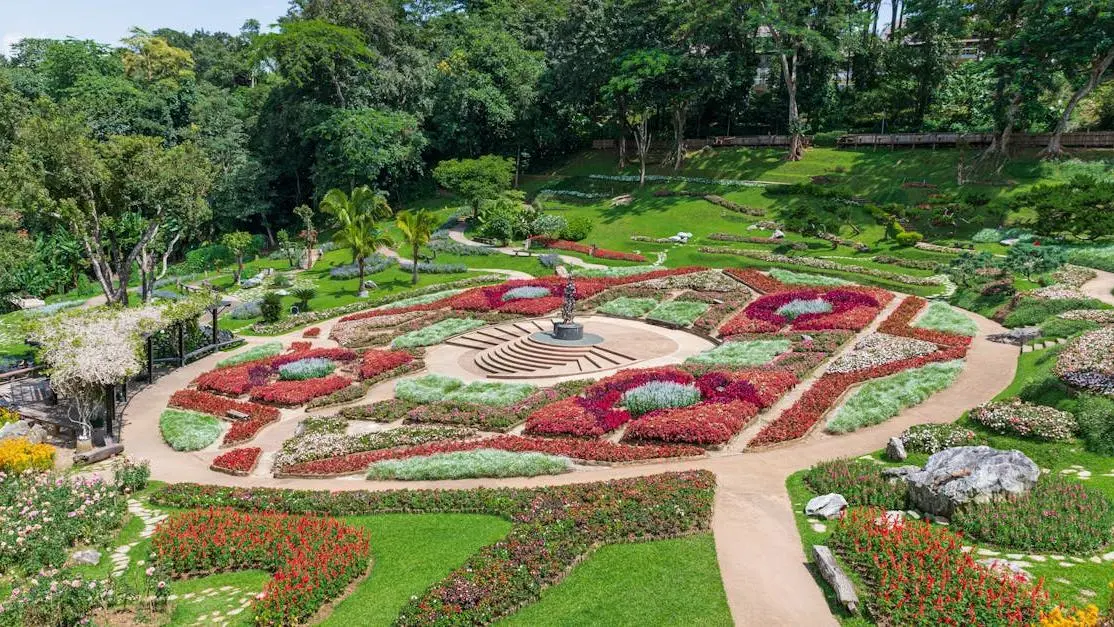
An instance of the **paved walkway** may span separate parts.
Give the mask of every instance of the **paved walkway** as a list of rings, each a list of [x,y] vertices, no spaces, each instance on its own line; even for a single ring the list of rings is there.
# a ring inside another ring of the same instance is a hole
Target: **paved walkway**
[[[1114,294],[1111,293],[1114,288],[1114,273],[1104,271],[1091,268],[1095,272],[1097,276],[1093,279],[1083,284],[1079,290],[1088,296],[1109,304],[1114,305]]]
[[[484,244],[468,238],[465,234],[466,225],[463,223],[459,223],[449,230],[449,238],[457,242],[469,246],[476,247],[489,248],[511,256],[523,256],[523,251],[509,246],[501,247],[495,247]],[[606,268],[609,266],[587,262],[577,257],[561,254],[556,255],[561,259],[562,263],[572,266],[593,269],[599,269]],[[540,253],[527,252],[527,256],[536,256]],[[553,254],[547,252],[539,254]]]
[[[690,469],[709,469],[718,476],[713,524],[718,559],[732,614],[737,624],[798,625],[836,625],[823,594],[807,568],[793,512],[804,504],[791,504],[784,486],[787,476],[828,458],[860,456],[883,447],[887,439],[915,423],[952,421],[972,406],[988,401],[1013,380],[1018,348],[988,341],[985,336],[1004,331],[999,324],[971,313],[980,328],[967,356],[967,366],[954,385],[882,424],[837,437],[818,430],[804,440],[778,448],[754,452],[730,450],[699,460],[617,467],[594,467],[561,476],[507,479],[484,479],[432,482],[369,482],[360,478],[309,480],[268,477],[265,469],[248,478],[237,478],[207,470],[216,452],[172,453],[158,432],[158,417],[173,392],[186,386],[199,374],[212,368],[224,355],[213,355],[166,375],[132,401],[124,413],[127,454],[150,460],[153,478],[165,481],[339,490],[366,489],[472,488],[482,486],[538,486],[595,481]],[[282,423],[268,427],[251,443],[272,451],[291,434],[303,412],[284,409]],[[300,330],[279,338],[249,338],[250,343],[280,340],[286,342],[300,339]],[[392,382],[373,388],[365,401],[388,395]],[[320,324],[325,338],[335,320]],[[314,340],[318,346],[335,345],[328,339]]]

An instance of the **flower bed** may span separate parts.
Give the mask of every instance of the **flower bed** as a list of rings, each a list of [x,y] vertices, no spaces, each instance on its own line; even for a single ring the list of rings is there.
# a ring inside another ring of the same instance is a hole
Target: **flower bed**
[[[320,336],[321,330],[319,327],[312,327],[307,329],[303,332],[302,337],[306,339],[315,339]]]
[[[126,498],[119,490],[95,476],[66,478],[43,472],[29,472],[15,475],[0,475],[0,571],[8,575],[16,574],[33,575],[45,567],[59,568],[66,562],[71,547],[82,544],[95,544],[103,541],[122,525],[126,511]]]
[[[1051,475],[1041,477],[1031,491],[1027,494],[988,503],[974,503],[958,508],[950,520],[957,530],[974,539],[992,543],[996,546],[1021,551],[1046,551],[1055,553],[1086,554],[1100,550],[1111,541],[1114,524],[1114,509],[1103,493],[1077,481]]]
[[[235,449],[217,456],[210,465],[210,469],[216,471],[237,476],[247,476],[253,471],[261,455],[262,450],[257,447]]]
[[[480,320],[468,318],[450,318],[405,334],[394,339],[391,343],[391,348],[404,348],[426,346],[438,344],[451,337],[483,326],[487,323]]]
[[[944,346],[957,347],[970,345],[971,337],[911,326],[911,322],[928,301],[914,296],[910,296],[904,299],[887,319],[883,321],[878,330],[887,334],[914,338]]]
[[[374,480],[445,480],[469,478],[504,477],[528,477],[559,474],[571,471],[571,465],[568,458],[533,452],[511,452],[495,449],[477,449],[472,451],[463,451],[375,462],[369,467],[367,479]]]
[[[899,414],[903,409],[917,405],[933,394],[952,385],[964,367],[961,359],[948,362],[935,363],[900,372],[888,377],[867,382],[845,401],[843,405],[829,417],[826,426],[828,432],[837,434],[851,432],[863,427],[879,424]]]
[[[276,356],[282,352],[284,346],[279,342],[270,342],[252,347],[245,351],[219,361],[216,366],[218,368],[227,368]]]
[[[341,433],[323,433],[310,431],[286,440],[277,454],[274,463],[275,468],[280,470],[297,464],[351,454],[449,440],[463,440],[471,437],[476,433],[470,429],[456,427],[405,426],[394,429],[351,436]]]
[[[636,298],[621,297],[608,301],[597,309],[601,313],[631,318],[639,318],[647,314],[659,305],[659,301],[653,298]]]
[[[817,495],[836,493],[842,495],[851,506],[875,506],[890,510],[904,510],[907,506],[907,489],[905,483],[891,481],[880,473],[882,468],[874,462],[856,459],[836,459],[818,463],[807,471],[804,477],[805,484]]]
[[[648,260],[643,255],[605,249],[569,241],[536,236],[529,238],[531,242],[541,247],[576,252],[599,258],[636,262],[644,262]]]
[[[513,288],[502,294],[501,300],[505,302],[520,299],[536,299],[555,295],[549,287],[539,286],[522,286]]]
[[[55,461],[55,450],[53,446],[45,443],[32,444],[26,437],[11,437],[0,441],[0,474],[7,474],[16,475],[29,470],[43,471],[52,469]]]
[[[283,469],[283,475],[309,477],[338,475],[362,472],[371,464],[382,460],[424,456],[442,453],[482,449],[495,449],[516,452],[538,452],[590,462],[621,463],[685,457],[702,456],[706,452],[699,447],[679,445],[643,445],[635,446],[598,440],[583,440],[567,438],[540,438],[509,435],[502,435],[491,438],[466,441],[443,441],[402,448],[392,448],[337,456],[288,466]]]
[[[534,385],[491,382],[475,382],[467,384],[454,378],[431,374],[416,378],[399,381],[395,387],[395,397],[419,404],[443,401],[484,405],[492,407],[505,407],[519,403],[537,391]]]
[[[352,382],[348,378],[336,375],[332,375],[324,378],[312,379],[301,381],[281,381],[254,388],[251,392],[251,399],[254,401],[285,406],[295,406],[304,404],[313,399],[328,395],[346,387]]]
[[[740,333],[771,333],[787,327],[793,330],[825,330],[834,329],[859,330],[870,323],[889,299],[888,293],[869,289],[836,288],[831,290],[798,290],[784,291],[760,297],[721,327],[720,336],[728,336]]]
[[[270,360],[269,365],[277,369],[285,365],[308,359],[319,359],[337,362],[347,362],[355,360],[358,356],[355,351],[345,348],[310,348],[308,343],[294,342],[291,346],[291,351],[283,355],[277,356]]]
[[[947,348],[931,354],[893,362],[877,367],[853,372],[825,374],[789,408],[773,421],[765,425],[748,446],[762,446],[794,440],[807,434],[850,386],[860,382],[893,374],[907,369],[920,367],[929,363],[960,359],[966,355],[966,346]]]
[[[852,510],[840,520],[829,541],[836,554],[863,579],[864,603],[872,619],[880,624],[901,625],[977,624],[1024,625],[1036,623],[1042,610],[1050,604],[1049,596],[1040,583],[1030,586],[1021,575],[997,571],[977,564],[974,557],[963,550],[963,538],[945,528],[918,521],[910,521],[894,524],[878,523],[885,513],[877,509]]]
[[[1103,395],[1114,396],[1114,327],[1104,327],[1086,333],[1073,340],[1061,353],[1054,369],[1055,374],[1070,385]]]
[[[977,444],[978,439],[974,431],[957,425],[948,423],[938,424],[929,423],[912,426],[903,431],[900,437],[907,451],[932,454],[947,448]]]
[[[387,423],[403,419],[409,411],[416,407],[415,403],[398,399],[389,399],[366,405],[343,408],[339,415],[348,420],[364,420]]]
[[[618,401],[618,405],[626,409],[633,419],[654,411],[661,410],[688,407],[701,401],[701,392],[695,385],[668,381],[651,381],[623,392]]]
[[[709,254],[745,256],[767,262],[772,263],[865,275],[908,285],[921,286],[939,286],[943,284],[939,278],[931,277],[918,277],[905,274],[855,265],[838,263],[830,260],[813,257],[793,257],[757,250],[751,250],[727,247],[712,247],[707,246],[698,248],[700,252]]]
[[[251,419],[268,419],[277,420],[280,414],[279,410],[275,408],[248,402],[242,402],[196,390],[186,389],[175,392],[171,397],[168,404],[172,407],[206,413],[223,418],[227,417],[227,411],[234,410],[247,414]]]
[[[327,602],[341,595],[351,582],[367,573],[370,559],[370,546],[368,532],[335,519],[267,513],[242,513],[231,510],[211,509],[174,514],[157,528],[151,542],[156,561],[176,577],[236,570],[262,569],[272,573],[253,607],[255,623],[266,625],[288,625],[306,622]]]
[[[310,379],[322,378],[333,373],[337,366],[336,362],[327,359],[314,357],[315,358],[307,358],[284,364],[278,368],[279,379],[285,381],[302,381]]]
[[[1064,441],[1072,438],[1078,426],[1074,416],[1070,413],[1047,406],[1032,404],[1016,398],[1006,401],[985,403],[971,410],[969,416],[973,421],[986,427],[994,432],[1051,441]]]
[[[798,273],[778,268],[771,268],[768,272],[769,276],[784,284],[792,286],[817,286],[834,287],[852,285],[854,284],[849,281],[832,277],[810,274]]]
[[[623,437],[623,442],[659,441],[703,445],[719,445],[727,442],[747,425],[758,413],[758,407],[748,401],[731,401],[719,403],[704,403],[697,406],[671,410],[652,412],[631,423]]]
[[[855,344],[852,350],[841,355],[828,366],[827,373],[840,373],[872,368],[892,362],[929,354],[939,349],[937,345],[926,341],[880,333],[872,333]]]
[[[414,513],[471,512],[500,516],[513,522],[513,527],[504,539],[477,552],[446,577],[409,600],[396,620],[400,625],[483,624],[494,622],[536,599],[544,589],[561,581],[567,573],[596,547],[607,544],[669,538],[709,530],[714,494],[714,475],[704,470],[591,483],[529,489],[423,490],[316,492],[290,490],[227,488],[181,484],[166,487],[153,498],[157,504],[176,507],[229,506],[244,510],[265,510],[279,512],[311,512],[334,516],[366,515],[402,511]]]
[[[970,318],[946,303],[940,302],[932,302],[927,309],[917,320],[913,326],[917,328],[943,332],[951,334],[972,337],[978,333],[978,326]]]
[[[376,350],[367,350],[361,357],[359,376],[362,381],[374,378],[412,362],[415,357],[406,351]]]
[[[264,361],[256,361],[227,368],[219,369],[204,373],[198,376],[192,383],[200,390],[205,390],[233,396],[240,396],[259,386],[264,385],[273,374],[273,369]]]
[[[686,363],[737,368],[763,365],[772,361],[775,357],[789,351],[791,343],[786,339],[770,339],[768,340],[734,341],[726,342],[714,348],[687,359]]]
[[[552,402],[560,396],[554,389],[543,389],[514,404],[507,406],[494,406],[456,401],[439,401],[414,407],[408,401],[401,401],[412,407],[404,416],[407,424],[449,424],[476,428],[486,431],[505,431],[524,421],[526,417],[541,406]]]
[[[221,420],[209,414],[183,410],[167,409],[160,414],[159,423],[160,431],[167,444],[176,451],[193,451],[202,449],[213,443],[222,432]]]
[[[689,327],[711,307],[707,303],[675,300],[660,304],[646,315],[647,320],[661,321],[679,327]]]
[[[753,289],[761,294],[768,294],[788,290],[794,288],[754,269],[744,268],[727,268],[722,271],[729,276]]]

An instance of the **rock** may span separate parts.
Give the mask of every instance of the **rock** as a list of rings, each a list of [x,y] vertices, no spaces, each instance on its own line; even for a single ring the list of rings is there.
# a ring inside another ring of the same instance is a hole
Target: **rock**
[[[881,470],[881,476],[892,479],[903,479],[912,473],[918,472],[922,469],[919,466],[907,465],[908,466],[892,467],[885,468]]]
[[[842,495],[834,493],[824,495],[815,497],[806,504],[805,510],[805,514],[809,516],[815,516],[827,519],[837,518],[848,505],[846,500]]]
[[[27,437],[31,431],[32,427],[31,422],[24,420],[18,420],[14,422],[6,424],[0,428],[0,440],[11,438],[23,437]]]
[[[822,576],[831,586],[836,593],[837,598],[850,612],[855,612],[859,602],[853,583],[839,565],[829,548],[822,545],[813,545],[813,551],[814,559]]]
[[[887,459],[894,461],[904,461],[907,457],[907,453],[905,449],[903,441],[898,437],[891,437],[888,442],[885,452]]]
[[[40,424],[33,424],[25,436],[31,444],[39,444],[44,442],[47,438],[47,432]]]
[[[938,516],[950,517],[958,506],[971,502],[984,503],[1014,495],[1026,494],[1040,477],[1040,468],[1019,450],[1004,451],[985,446],[966,446],[946,449],[932,455],[923,469],[900,476],[908,483],[910,501],[918,510]]]
[[[1003,560],[998,558],[987,558],[976,562],[991,569],[1010,574],[1019,575],[1026,581],[1032,580],[1032,575],[1019,565],[1007,560]]]
[[[99,551],[92,549],[87,549],[74,552],[71,556],[71,561],[76,565],[94,565],[98,564],[101,558],[101,554]]]

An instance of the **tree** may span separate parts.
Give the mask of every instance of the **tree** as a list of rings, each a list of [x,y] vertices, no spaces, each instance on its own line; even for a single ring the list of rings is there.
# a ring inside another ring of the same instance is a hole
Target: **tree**
[[[129,37],[124,39],[125,48],[121,56],[126,74],[129,78],[150,82],[167,80],[176,83],[180,81],[194,78],[194,62],[190,52],[170,45],[165,38],[154,36],[140,28],[133,28]]]
[[[958,284],[965,287],[972,284],[983,270],[994,266],[994,258],[990,253],[982,252],[977,254],[968,252],[960,255],[949,262],[947,270],[948,274],[953,277]]]
[[[785,229],[800,233],[815,235],[827,233],[838,234],[841,227],[850,222],[852,214],[850,205],[842,201],[833,199],[824,201],[818,205],[808,199],[794,200],[787,205],[777,208],[777,220]]]
[[[634,136],[640,163],[640,187],[644,185],[649,150],[652,138],[652,119],[662,105],[659,81],[669,72],[670,58],[662,49],[632,51],[619,59],[615,73],[603,88],[603,97],[610,102],[619,113],[621,120]]]
[[[279,74],[297,88],[305,90],[320,102],[344,108],[348,105],[348,92],[359,85],[361,75],[368,71],[368,65],[376,55],[367,45],[365,38],[359,31],[318,20],[290,20],[281,22],[279,32],[264,34],[255,39],[255,53],[259,61],[273,63]]]
[[[350,188],[362,184],[370,184],[383,189],[396,188],[411,176],[419,173],[423,170],[422,153],[428,143],[416,117],[407,113],[368,108],[352,110],[337,110],[324,122],[313,129],[311,134],[318,140],[312,178],[318,189],[326,189],[340,185]]]
[[[528,235],[531,223],[537,218],[539,212],[533,207],[524,203],[524,197],[522,192],[513,189],[494,200],[484,202],[480,213],[478,233],[480,237],[496,241],[504,246],[515,238]]]
[[[1017,197],[1013,204],[1015,209],[1036,212],[1035,228],[1038,232],[1049,235],[1068,234],[1082,240],[1091,240],[1114,235],[1114,181],[1100,180],[1087,176],[1078,176],[1063,184],[1042,184]]]
[[[1020,242],[1011,246],[1003,266],[1012,272],[1024,275],[1027,280],[1031,280],[1033,276],[1054,271],[1066,262],[1066,253],[1058,247],[1041,246],[1029,243]]]
[[[354,222],[362,215],[369,215],[373,221],[385,219],[391,216],[393,211],[383,196],[375,192],[366,186],[361,186],[352,190],[350,197],[342,190],[336,188],[329,190],[319,205],[320,211],[333,217],[341,230]],[[353,249],[353,263],[357,262],[371,253],[360,255]]]
[[[290,236],[288,231],[284,229],[280,229],[276,235],[279,248],[287,259],[292,269],[297,265],[300,254],[298,250],[298,246],[296,240]]]
[[[472,209],[473,218],[478,218],[480,206],[483,201],[495,199],[511,187],[514,173],[514,160],[494,155],[487,155],[473,159],[453,159],[441,161],[433,171],[433,175],[438,184],[464,199]]]
[[[436,215],[427,210],[423,209],[415,212],[409,210],[400,212],[396,217],[396,225],[402,233],[406,244],[411,248],[413,265],[412,270],[412,284],[416,285],[418,281],[418,268],[420,248],[429,242],[433,232],[438,225]]]
[[[207,220],[211,212],[205,198],[211,184],[211,165],[190,142],[167,148],[159,138],[114,136],[103,142],[95,142],[80,119],[59,114],[48,106],[42,113],[29,119],[21,128],[7,164],[0,172],[8,181],[0,189],[8,188],[11,206],[66,226],[81,244],[108,302],[127,304],[129,282],[135,264],[163,229],[172,224],[181,231]]]
[[[358,293],[359,297],[366,297],[368,293],[364,285],[366,258],[376,252],[382,247],[393,247],[393,240],[376,226],[374,214],[367,211],[358,211],[340,226],[333,236],[333,240],[338,246],[351,248],[359,274]]]
[[[235,231],[226,233],[222,236],[221,243],[233,253],[236,259],[237,268],[234,274],[234,283],[239,284],[242,276],[244,264],[243,262],[245,254],[251,249],[253,242],[251,234],[243,231]]]
[[[303,230],[299,232],[299,238],[303,241],[305,248],[305,256],[307,269],[313,266],[313,250],[316,246],[318,239],[318,232],[313,222],[314,210],[307,205],[300,205],[294,209],[294,214],[302,220],[303,224]]]

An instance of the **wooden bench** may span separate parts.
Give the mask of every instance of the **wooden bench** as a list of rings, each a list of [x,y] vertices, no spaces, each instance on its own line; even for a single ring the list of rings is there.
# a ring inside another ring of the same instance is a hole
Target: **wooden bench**
[[[20,407],[15,410],[26,420],[43,427],[53,436],[58,436],[61,432],[76,433],[77,426],[67,417],[58,418],[40,410],[26,407]]]

